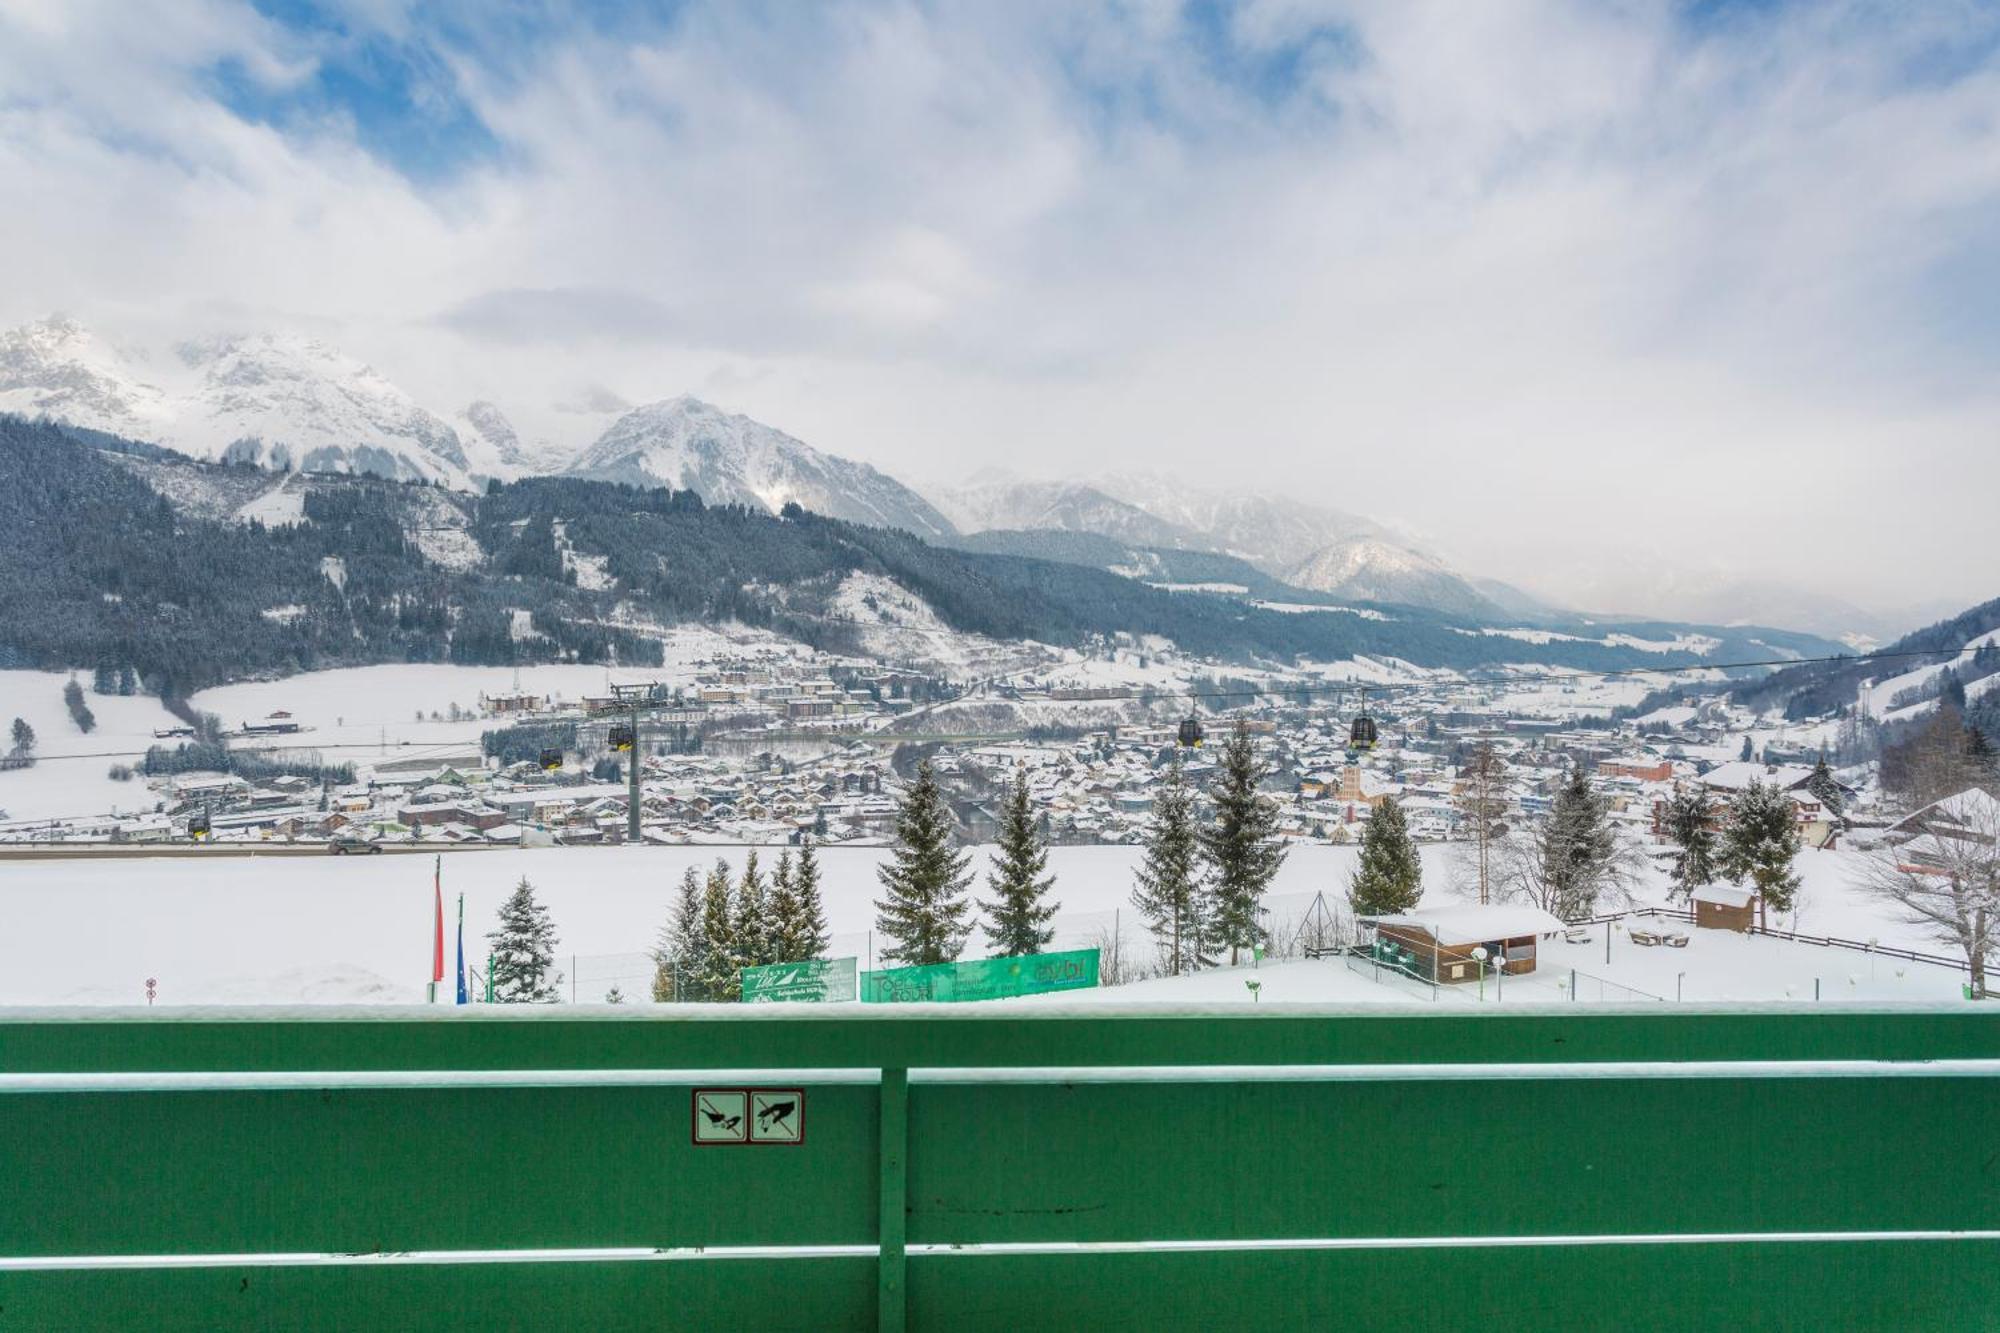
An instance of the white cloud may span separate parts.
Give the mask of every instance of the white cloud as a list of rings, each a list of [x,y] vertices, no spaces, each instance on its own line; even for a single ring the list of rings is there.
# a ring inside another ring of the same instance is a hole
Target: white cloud
[[[1669,4],[1257,1],[1205,31],[1170,4],[760,7],[713,3],[636,34],[548,33],[506,61],[426,36],[419,7],[356,8],[459,92],[499,147],[452,174],[412,179],[340,108],[257,125],[216,100],[219,61],[274,98],[344,51],[216,0],[171,6],[144,28],[121,5],[0,3],[0,317],[11,323],[61,309],[131,336],[299,325],[341,344],[444,410],[478,395],[553,433],[586,419],[554,408],[590,394],[639,401],[705,388],[821,446],[919,476],[994,463],[1051,474],[1166,465],[1404,521],[1477,570],[1592,600],[1658,594],[1662,567],[1791,580],[1868,603],[1993,595],[1982,547],[1995,486],[1992,304],[2000,269],[1980,260],[2000,189],[1993,18],[1972,6],[1906,12],[1863,4],[1729,11],[1702,29]]]

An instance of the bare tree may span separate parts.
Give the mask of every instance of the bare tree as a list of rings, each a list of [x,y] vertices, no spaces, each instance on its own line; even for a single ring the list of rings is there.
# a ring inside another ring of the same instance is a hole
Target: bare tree
[[[1493,852],[1495,826],[1504,810],[1504,802],[1501,798],[1503,765],[1490,742],[1482,741],[1472,750],[1461,776],[1464,785],[1460,803],[1472,825],[1474,870],[1476,874],[1479,904],[1491,902],[1493,882]]]
[[[1871,858],[1862,884],[1870,892],[1896,905],[1905,920],[1924,928],[1932,938],[1958,949],[1967,961],[1974,996],[1985,994],[1986,959],[1995,947],[2000,924],[2000,803],[1975,788],[1948,799],[1917,839],[1882,850]]]

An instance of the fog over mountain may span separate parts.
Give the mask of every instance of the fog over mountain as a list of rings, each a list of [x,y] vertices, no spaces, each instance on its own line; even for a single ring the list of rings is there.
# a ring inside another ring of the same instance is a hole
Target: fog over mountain
[[[1864,644],[1892,637],[1950,602],[1935,598],[1890,615],[1776,579],[1747,580],[1663,564],[1644,580],[1596,570],[1570,580],[1584,595],[1567,606],[1536,578],[1527,589],[1441,555],[1429,544],[1371,516],[1206,478],[1196,483],[1163,469],[1039,480],[988,466],[958,485],[913,486],[866,463],[823,450],[785,431],[685,393],[637,406],[600,388],[580,390],[568,403],[478,400],[456,410],[423,403],[410,391],[324,339],[269,330],[170,340],[158,347],[112,338],[59,314],[0,333],[0,412],[52,419],[168,447],[195,458],[246,463],[281,471],[350,472],[476,491],[491,481],[558,473],[628,484],[693,490],[711,504],[741,504],[776,514],[789,502],[847,521],[902,529],[933,541],[980,533],[1013,533],[1008,549],[1034,551],[1033,533],[1093,534],[1127,547],[1210,552],[1239,559],[1294,587],[1360,600],[1401,603],[1457,615],[1543,617],[1575,609],[1603,616],[1662,617],[1709,624],[1780,624]],[[532,437],[516,425],[517,415],[544,424]]]

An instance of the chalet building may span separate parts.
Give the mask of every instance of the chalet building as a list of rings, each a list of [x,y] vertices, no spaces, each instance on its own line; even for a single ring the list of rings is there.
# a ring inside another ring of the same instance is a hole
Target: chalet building
[[[1538,938],[1564,930],[1563,921],[1538,907],[1512,904],[1481,905],[1466,904],[1358,919],[1361,924],[1374,927],[1378,943],[1393,947],[1414,960],[1410,969],[1425,979],[1447,984],[1479,981],[1483,965],[1472,951],[1482,947],[1486,950],[1485,973],[1503,967],[1507,975],[1524,975],[1535,971]]]
[[[2000,834],[2000,801],[1976,786],[1929,804],[1891,825],[1885,832],[1886,838],[1897,845],[1897,860],[1902,869],[1911,871],[1941,873],[1946,867],[1963,861],[1967,847],[1989,847]]]

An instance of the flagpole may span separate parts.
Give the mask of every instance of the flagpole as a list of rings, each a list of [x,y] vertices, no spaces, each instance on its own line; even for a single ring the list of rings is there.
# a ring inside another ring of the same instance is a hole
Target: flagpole
[[[455,976],[455,1003],[462,1006],[468,1004],[468,990],[465,969],[463,929],[464,925],[464,893],[458,894],[458,921]]]
[[[441,853],[434,858],[434,927],[432,968],[427,990],[427,1002],[435,1005],[437,996],[437,984],[443,976],[443,932],[441,886]]]

